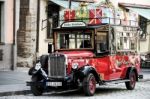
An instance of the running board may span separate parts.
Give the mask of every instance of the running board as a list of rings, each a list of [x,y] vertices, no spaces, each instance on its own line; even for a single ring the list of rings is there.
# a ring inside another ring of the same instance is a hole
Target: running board
[[[120,83],[129,82],[131,80],[127,79],[123,80],[121,79],[117,79],[119,80],[114,80],[104,81],[105,84],[116,84]]]

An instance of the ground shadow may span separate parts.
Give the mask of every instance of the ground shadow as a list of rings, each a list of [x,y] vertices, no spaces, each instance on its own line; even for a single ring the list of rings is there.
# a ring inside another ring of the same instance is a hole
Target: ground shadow
[[[66,91],[60,92],[62,91],[58,92],[60,91],[56,92],[58,91],[54,92],[48,92],[43,94],[43,96],[58,96],[56,97],[62,96],[67,97],[65,98],[72,96],[72,97],[76,97],[80,96],[81,97],[85,97],[84,94],[83,90],[81,89],[79,90],[70,91]],[[112,94],[111,93],[127,91],[127,89],[126,88],[112,87],[97,87],[96,90],[95,95]]]

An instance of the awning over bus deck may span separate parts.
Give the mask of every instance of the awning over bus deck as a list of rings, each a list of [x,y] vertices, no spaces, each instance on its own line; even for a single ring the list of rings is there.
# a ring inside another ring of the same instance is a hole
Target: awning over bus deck
[[[130,10],[135,12],[149,20],[150,20],[150,9],[146,8],[138,8],[130,7],[126,7],[127,9],[131,9]]]
[[[68,1],[60,0],[48,0],[66,9],[67,8],[69,8],[69,2]],[[71,7],[73,9],[77,9],[79,6],[80,2],[73,2],[72,0]],[[96,5],[90,4],[89,3],[88,8],[94,8],[95,6]]]
[[[68,1],[58,0],[48,0],[51,1],[56,4],[64,8],[69,8],[69,2]],[[72,2],[71,8],[75,8],[79,6],[79,3],[77,2]]]
[[[139,7],[141,8],[135,7],[126,7],[126,8],[131,10],[146,18],[149,20],[150,20],[150,9],[148,8],[143,8]],[[68,1],[60,0],[48,0],[51,1],[56,4],[66,9],[67,8],[69,8],[69,2]],[[77,8],[78,8],[80,3],[78,2],[73,2],[72,0],[71,7],[72,9]],[[89,3],[88,8],[94,8],[95,6],[95,4],[90,4]]]

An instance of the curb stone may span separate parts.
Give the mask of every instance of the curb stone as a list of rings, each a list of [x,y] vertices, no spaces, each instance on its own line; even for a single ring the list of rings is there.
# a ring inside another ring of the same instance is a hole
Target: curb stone
[[[141,80],[137,81],[139,82],[145,82],[150,81],[150,79],[143,79]]]
[[[22,95],[31,94],[31,91],[29,90],[24,90],[20,91],[14,91],[6,92],[2,92],[1,91],[0,96],[7,96],[18,95]]]

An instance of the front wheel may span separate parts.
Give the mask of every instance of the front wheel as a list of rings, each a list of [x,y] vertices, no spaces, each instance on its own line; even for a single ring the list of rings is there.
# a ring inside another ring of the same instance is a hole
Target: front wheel
[[[96,88],[96,83],[95,76],[91,73],[87,75],[88,76],[84,78],[83,81],[83,89],[86,96],[93,96],[95,92]]]
[[[126,88],[129,90],[133,90],[135,88],[136,80],[136,75],[134,71],[133,71],[129,73],[128,77],[130,81],[129,82],[125,82]]]
[[[36,96],[38,96],[42,95],[43,91],[43,87],[39,85],[31,85],[31,92]],[[37,76],[32,76],[31,80],[33,81],[31,82],[38,82],[39,80]]]

